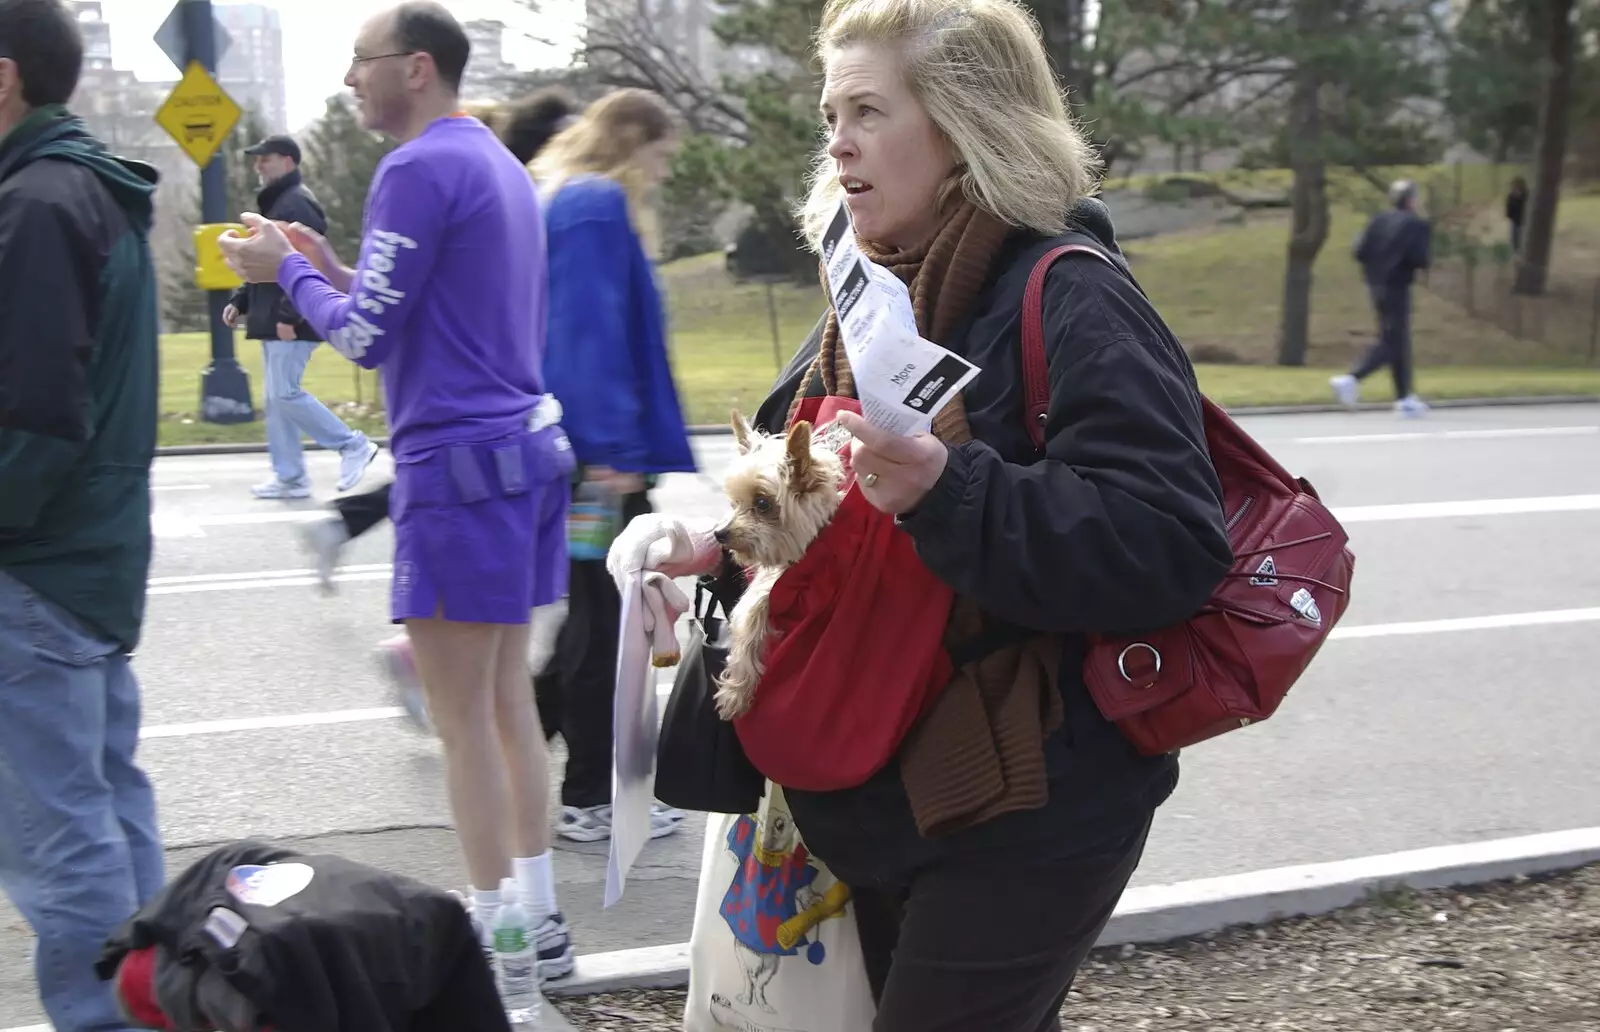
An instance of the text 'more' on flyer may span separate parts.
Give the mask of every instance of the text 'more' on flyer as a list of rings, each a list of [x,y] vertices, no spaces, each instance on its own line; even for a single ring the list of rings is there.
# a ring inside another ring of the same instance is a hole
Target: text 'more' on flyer
[[[907,286],[888,269],[868,261],[857,245],[844,201],[823,237],[821,253],[830,293],[864,417],[878,427],[903,436],[927,430],[938,411],[979,373],[980,369],[954,353],[919,336]]]

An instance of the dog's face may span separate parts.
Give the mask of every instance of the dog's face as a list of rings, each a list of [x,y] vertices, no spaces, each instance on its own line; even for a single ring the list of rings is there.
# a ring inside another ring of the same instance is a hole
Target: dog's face
[[[839,487],[844,478],[844,466],[836,454],[814,443],[810,423],[799,420],[784,437],[754,431],[737,411],[732,415],[738,455],[723,485],[734,509],[714,533],[719,543],[728,548],[743,566],[782,567],[796,563],[837,510],[840,503]]]

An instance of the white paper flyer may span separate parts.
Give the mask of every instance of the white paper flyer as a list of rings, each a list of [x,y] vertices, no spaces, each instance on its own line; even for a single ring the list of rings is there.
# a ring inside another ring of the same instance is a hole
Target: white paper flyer
[[[837,318],[864,417],[874,425],[903,436],[928,430],[933,416],[978,374],[979,369],[958,355],[919,336],[908,289],[891,271],[868,260],[856,244],[846,204],[842,201],[823,239],[822,257]]]
[[[614,757],[611,837],[603,904],[608,909],[621,899],[629,871],[650,839],[655,757],[660,720],[649,637],[643,621],[642,575],[630,575],[623,590],[614,704]]]

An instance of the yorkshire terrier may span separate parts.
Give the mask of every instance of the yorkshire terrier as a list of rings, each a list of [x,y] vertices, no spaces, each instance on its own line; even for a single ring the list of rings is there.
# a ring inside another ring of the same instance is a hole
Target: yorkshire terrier
[[[824,441],[816,440],[811,423],[798,420],[784,436],[755,432],[737,410],[732,419],[738,455],[723,484],[733,507],[729,516],[714,530],[715,537],[749,573],[749,585],[730,615],[730,644],[727,664],[718,679],[715,701],[719,715],[728,721],[749,711],[764,668],[764,654],[769,634],[769,596],[776,581],[785,570],[797,562],[838,511],[845,474],[843,460]]]

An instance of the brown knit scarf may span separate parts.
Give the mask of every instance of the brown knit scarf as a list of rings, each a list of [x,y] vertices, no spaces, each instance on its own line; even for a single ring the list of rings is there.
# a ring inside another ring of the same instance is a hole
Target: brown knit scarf
[[[967,314],[987,278],[992,263],[1012,230],[1007,224],[963,198],[932,242],[919,248],[891,251],[861,240],[858,245],[869,260],[886,267],[909,286],[917,327],[924,338],[940,344]],[[808,384],[819,372],[828,395],[855,397],[853,376],[841,340],[836,313],[829,308],[816,362],[801,383]],[[934,418],[933,433],[947,443],[958,444],[972,439],[961,397],[957,394]],[[806,392],[802,386],[791,407],[788,422],[792,422]],[[821,273],[825,292],[827,288],[825,268]]]

